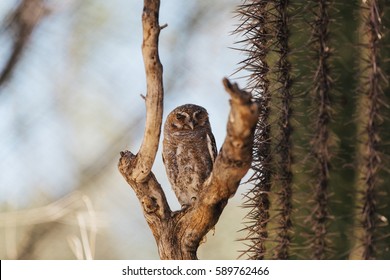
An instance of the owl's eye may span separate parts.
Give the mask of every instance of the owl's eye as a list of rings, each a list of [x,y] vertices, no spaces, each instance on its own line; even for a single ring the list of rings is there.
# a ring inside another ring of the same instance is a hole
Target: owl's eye
[[[193,115],[193,119],[199,122],[199,121],[203,121],[207,118],[207,114],[203,114],[205,113],[201,111],[196,111]]]
[[[185,115],[181,113],[177,113],[176,115],[176,119],[179,120],[183,120],[187,117]]]
[[[194,111],[193,118],[197,120],[201,118],[202,118],[202,114],[201,113],[203,112],[199,111],[196,111],[195,113]]]

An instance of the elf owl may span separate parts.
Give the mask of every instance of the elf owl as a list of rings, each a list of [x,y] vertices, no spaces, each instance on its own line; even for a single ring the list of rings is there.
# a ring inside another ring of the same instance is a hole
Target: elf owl
[[[176,195],[182,207],[187,207],[195,202],[201,187],[212,171],[214,161],[217,155],[217,151],[214,137],[210,125],[207,111],[203,107],[191,104],[187,104],[178,107],[171,112],[167,117],[164,127],[163,152],[163,160],[169,180]]]

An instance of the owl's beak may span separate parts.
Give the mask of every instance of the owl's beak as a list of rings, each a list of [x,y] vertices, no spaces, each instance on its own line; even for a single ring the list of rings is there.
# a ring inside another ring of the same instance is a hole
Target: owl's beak
[[[193,130],[194,128],[194,124],[191,120],[188,124],[191,129]]]

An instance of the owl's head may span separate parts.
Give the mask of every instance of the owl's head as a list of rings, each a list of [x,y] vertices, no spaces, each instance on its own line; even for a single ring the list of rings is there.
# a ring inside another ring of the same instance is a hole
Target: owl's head
[[[166,124],[170,126],[171,129],[178,130],[186,130],[190,131],[192,130],[196,130],[205,126],[209,126],[208,114],[205,108],[197,105],[191,104],[186,104],[176,108],[168,115],[167,119]]]

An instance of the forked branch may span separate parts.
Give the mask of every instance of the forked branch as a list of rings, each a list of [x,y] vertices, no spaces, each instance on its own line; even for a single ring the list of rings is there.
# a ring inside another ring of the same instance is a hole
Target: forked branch
[[[226,90],[231,96],[231,107],[227,127],[227,135],[220,152],[215,161],[212,172],[201,189],[198,200],[191,206],[178,211],[172,212],[167,202],[164,192],[151,171],[158,146],[162,120],[163,93],[162,74],[162,67],[158,57],[158,37],[160,29],[158,18],[159,1],[145,0],[144,5],[143,19],[144,34],[143,53],[147,79],[147,91],[146,102],[147,118],[143,142],[139,152],[135,155],[128,151],[122,152],[118,167],[121,173],[135,192],[143,208],[144,215],[152,231],[156,241],[161,259],[197,259],[196,252],[201,240],[217,222],[229,198],[233,196],[237,190],[241,179],[249,169],[252,158],[253,135],[259,114],[258,105],[252,101],[250,94],[239,89],[237,84],[232,84],[225,78],[223,82]]]

